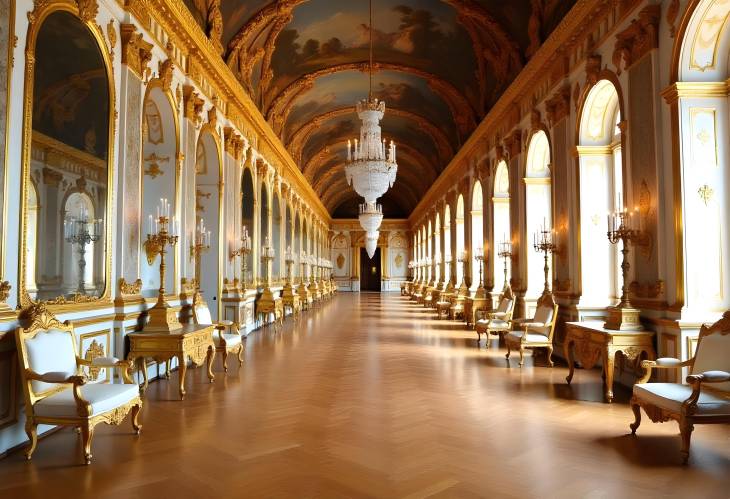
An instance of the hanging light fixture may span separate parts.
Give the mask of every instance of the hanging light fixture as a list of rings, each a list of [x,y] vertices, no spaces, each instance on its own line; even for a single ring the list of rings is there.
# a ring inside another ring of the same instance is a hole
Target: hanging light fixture
[[[348,141],[347,148],[347,160],[345,171],[348,184],[352,186],[357,193],[365,199],[365,211],[361,206],[360,215],[361,225],[365,219],[369,225],[377,221],[377,228],[382,220],[382,208],[376,202],[395,182],[397,172],[396,153],[396,147],[392,140],[389,145],[381,137],[381,128],[379,124],[385,113],[385,102],[372,97],[373,63],[373,17],[372,0],[369,3],[370,19],[369,93],[368,98],[357,103],[356,111],[362,122],[359,140]],[[368,230],[364,224],[363,229]]]
[[[366,232],[365,244],[365,248],[368,255],[371,260],[374,255],[377,248],[377,244],[379,237],[379,231],[375,230]]]

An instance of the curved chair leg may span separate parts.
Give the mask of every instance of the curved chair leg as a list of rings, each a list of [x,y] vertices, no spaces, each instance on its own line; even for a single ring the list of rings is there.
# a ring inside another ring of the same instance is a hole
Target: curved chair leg
[[[82,439],[84,450],[85,464],[90,464],[92,459],[91,447],[94,433],[94,429],[88,425],[82,426]]]
[[[481,335],[479,331],[477,330],[476,332],[478,337],[477,342],[477,347],[481,346],[480,345]]]
[[[27,449],[25,453],[26,459],[29,460],[32,458],[32,455],[37,446],[38,437],[37,434],[37,425],[27,420],[25,429],[30,441]]]
[[[239,361],[239,366],[242,366],[243,364],[243,346],[242,343],[239,347],[237,355],[238,363]]]
[[[519,366],[522,367],[524,362],[524,348],[521,344],[519,351],[520,355]]]
[[[634,422],[630,424],[630,428],[633,436],[635,435],[637,430],[641,423],[641,409],[640,405],[636,403],[632,399],[631,404],[631,408],[633,412],[635,418]]]
[[[553,353],[553,347],[551,346],[549,347],[547,347],[547,361],[548,363],[551,368],[554,367],[554,363],[551,358]]]
[[[227,348],[224,347],[222,353],[222,360],[224,371],[225,372],[229,371],[228,370],[227,364],[228,352]]]
[[[683,464],[687,464],[689,457],[689,452],[691,436],[694,428],[693,424],[687,422],[681,421],[679,427],[680,425],[680,430],[682,442],[681,451],[683,462]]]
[[[506,354],[506,359],[509,359],[510,357],[511,352],[510,343],[508,342],[506,342],[507,353]]]
[[[131,416],[131,422],[136,435],[140,434],[142,426],[139,422],[139,416],[141,412],[141,404],[138,404],[132,407]]]

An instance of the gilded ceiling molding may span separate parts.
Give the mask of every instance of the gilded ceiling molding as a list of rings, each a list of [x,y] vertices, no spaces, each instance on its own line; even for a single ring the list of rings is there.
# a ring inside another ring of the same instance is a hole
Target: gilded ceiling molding
[[[151,51],[153,46],[151,43],[144,41],[142,33],[137,33],[135,24],[121,24],[120,27],[122,46],[122,63],[128,66],[140,79],[144,78],[149,63],[152,57]]]
[[[480,31],[479,27],[472,23],[471,18],[460,13],[456,20],[463,25],[470,37],[474,45],[475,57],[477,64],[477,69],[479,93],[479,116],[486,112],[487,71],[485,62],[486,58],[481,56],[485,53],[485,48],[480,35]],[[497,76],[497,71],[493,72]]]
[[[601,56],[597,54],[594,54],[587,57],[585,70],[586,74],[586,82],[587,86],[594,86],[600,79],[600,74],[602,70],[602,60]]]
[[[625,69],[627,69],[644,55],[653,49],[658,48],[659,38],[658,29],[661,16],[661,5],[655,4],[647,6],[640,11],[637,19],[632,20],[630,26],[616,35],[616,42],[612,58],[612,61],[616,68],[617,75],[621,73],[623,64]]]
[[[475,111],[463,95],[450,83],[426,71],[400,64],[384,63],[375,62],[373,66],[375,72],[380,71],[393,71],[413,75],[424,79],[428,85],[450,108],[452,115],[460,130],[466,125],[474,127],[475,123]],[[367,72],[370,64],[366,61],[361,62],[347,63],[324,68],[302,76],[279,92],[264,113],[269,123],[282,123],[286,121],[284,117],[292,107],[293,102],[298,94],[302,94],[302,89],[311,88],[317,78],[340,72],[356,70],[356,71]]]
[[[196,93],[193,86],[189,85],[183,85],[184,116],[196,125],[197,128],[202,122],[202,114],[205,101]]]
[[[166,92],[170,92],[173,78],[174,66],[172,59],[167,59],[163,61],[161,59],[158,64],[158,77],[161,84],[162,90]]]
[[[251,52],[248,52],[245,57],[239,59],[238,69],[241,81],[248,94],[252,96],[254,93],[252,77],[254,66],[260,61],[264,54],[264,49],[260,47]]]
[[[546,100],[545,106],[546,108],[546,117],[550,126],[552,127],[563,119],[566,118],[570,115],[570,110],[571,94],[570,87],[567,85],[557,91],[553,96]]]
[[[349,115],[355,116],[355,110],[353,106],[349,106],[330,111],[316,117],[309,121],[297,130],[291,137],[285,145],[290,152],[295,161],[301,162],[301,158],[302,150],[310,135],[318,129],[321,125],[330,120]],[[440,159],[443,161],[453,156],[454,150],[448,138],[441,128],[438,127],[429,120],[415,113],[392,107],[388,107],[387,111],[389,116],[395,116],[414,121],[418,128],[419,128],[431,137],[439,152]]]
[[[228,45],[227,52],[227,61],[232,70],[236,66],[230,65],[236,57],[241,57],[237,54],[243,50],[244,55],[248,50],[249,46],[249,40],[256,39],[252,35],[260,33],[264,29],[279,16],[289,14],[296,6],[308,0],[277,0],[261,8],[249,21],[244,24],[236,35],[231,40]]]
[[[271,62],[275,47],[275,43],[282,30],[292,21],[293,16],[291,10],[286,13],[278,17],[270,30],[264,46],[264,54],[261,67],[259,86],[259,93],[263,109],[270,98],[270,85],[274,76],[271,66]]]

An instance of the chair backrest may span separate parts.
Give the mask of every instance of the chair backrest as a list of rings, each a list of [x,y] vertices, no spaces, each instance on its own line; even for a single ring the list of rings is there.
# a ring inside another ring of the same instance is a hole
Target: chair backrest
[[[726,311],[721,319],[709,327],[703,325],[700,330],[695,355],[692,366],[691,372],[694,374],[715,370],[730,372],[730,311]],[[730,382],[725,382],[721,383],[713,383],[706,386],[722,391],[730,392]]]
[[[214,324],[211,313],[205,300],[201,298],[197,299],[193,305],[193,319],[195,324],[200,325],[209,325]]]
[[[554,301],[551,294],[543,295],[538,301],[538,306],[533,321],[545,324],[545,326],[537,328],[531,328],[531,330],[546,335],[551,341],[554,333],[557,318],[558,306]]]
[[[15,332],[16,343],[22,375],[27,368],[39,374],[54,372],[68,373],[68,376],[81,374],[77,363],[77,350],[73,326],[68,322],[62,323],[48,310],[44,304],[38,304],[29,308],[24,314],[30,320],[27,328],[20,328]],[[37,401],[62,390],[67,389],[68,385],[23,379],[23,387],[27,403],[31,407]]]
[[[512,308],[514,301],[511,299],[506,297],[502,297],[499,304],[497,311],[499,313],[508,313]]]

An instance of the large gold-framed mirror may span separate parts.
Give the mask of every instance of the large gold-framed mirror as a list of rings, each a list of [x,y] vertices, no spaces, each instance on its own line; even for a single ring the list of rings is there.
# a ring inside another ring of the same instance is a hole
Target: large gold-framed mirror
[[[20,298],[23,306],[40,301],[56,304],[85,303],[109,298],[110,260],[110,212],[112,183],[114,91],[110,60],[103,37],[94,20],[82,21],[74,3],[52,2],[36,8],[31,16],[27,41],[23,159],[23,221],[21,261]]]
[[[0,232],[4,232],[7,213],[6,199],[7,201],[6,188],[8,145],[8,133],[10,118],[10,109],[12,66],[15,32],[14,26],[15,10],[15,0],[0,0],[0,46],[4,46],[5,50],[0,51],[0,107],[0,157]],[[0,277],[4,278],[6,271],[5,267],[6,241],[7,237],[0,241]],[[7,298],[8,288],[0,291],[0,301],[4,302]],[[3,283],[0,287],[4,287],[7,283]]]

